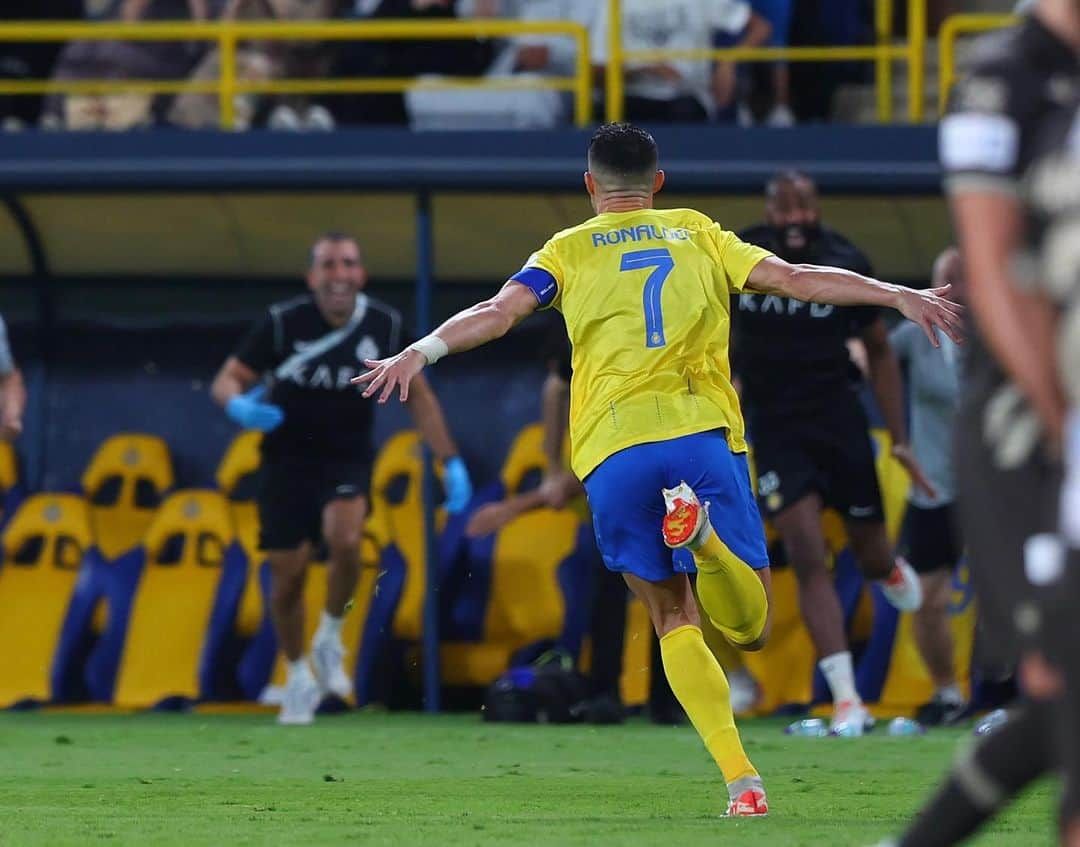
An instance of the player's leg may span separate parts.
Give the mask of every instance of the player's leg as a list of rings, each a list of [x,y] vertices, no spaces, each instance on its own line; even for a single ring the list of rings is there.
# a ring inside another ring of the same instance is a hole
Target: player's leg
[[[801,616],[819,657],[818,664],[828,685],[834,702],[833,727],[857,735],[862,733],[868,718],[856,687],[853,661],[844,627],[844,616],[827,563],[827,546],[821,527],[822,507],[818,494],[808,494],[773,517],[773,524],[780,535],[788,561],[796,575]]]
[[[697,571],[696,590],[704,612],[730,643],[744,650],[757,650],[764,646],[770,624],[769,599],[771,580],[761,517],[755,501],[745,455],[730,452],[725,432],[717,430],[684,437],[667,443],[669,476],[680,483],[664,490],[666,513],[663,524],[664,541],[669,547],[689,549]]]
[[[761,692],[757,682],[747,667],[744,656],[744,651],[733,646],[715,626],[707,614],[701,614],[701,630],[706,644],[717,659],[728,680],[730,691],[730,699],[733,711],[736,715],[751,710],[758,702]],[[699,611],[702,606],[699,600]]]
[[[352,680],[344,665],[345,649],[341,634],[345,614],[358,584],[361,566],[360,553],[363,527],[368,511],[368,501],[366,495],[356,496],[335,496],[322,509],[322,535],[328,549],[326,604],[312,643],[312,656],[315,672],[323,691],[344,699],[352,694]]]
[[[760,777],[745,753],[736,727],[729,699],[729,687],[723,671],[702,637],[698,610],[688,578],[683,573],[655,582],[651,582],[626,572],[626,582],[647,608],[660,643],[664,671],[678,700],[721,771],[728,786],[730,801],[729,814],[758,815],[767,813],[767,805]]]
[[[915,717],[926,726],[948,725],[960,719],[966,711],[966,703],[956,679],[954,638],[949,622],[949,605],[952,593],[953,569],[960,554],[953,535],[952,505],[925,508],[913,504],[908,507],[905,528],[907,559],[920,578],[923,597],[922,607],[913,614],[912,625],[915,642],[934,686],[934,694],[931,700],[919,708]]]
[[[747,760],[734,727],[725,675],[702,639],[697,606],[686,575],[675,573],[671,554],[659,532],[665,516],[664,501],[660,493],[666,482],[672,442],[657,442],[624,449],[605,459],[584,481],[592,511],[597,543],[607,568],[628,574],[627,582],[645,604],[661,642],[662,663],[674,694],[719,764],[731,789],[733,814],[759,814],[765,811],[760,779]]]
[[[317,504],[303,468],[265,462],[260,472],[257,499],[260,522],[260,548],[266,550],[271,576],[269,611],[279,646],[286,660],[286,681],[278,721],[284,724],[307,724],[312,722],[320,697],[319,689],[303,651],[304,612],[303,595],[311,547],[312,523],[317,514]]]
[[[621,723],[625,718],[620,690],[627,611],[627,587],[620,575],[606,568],[598,550],[594,549],[595,555],[590,563],[593,570],[593,588],[590,617],[591,652],[590,697],[585,706],[585,721],[598,724]]]

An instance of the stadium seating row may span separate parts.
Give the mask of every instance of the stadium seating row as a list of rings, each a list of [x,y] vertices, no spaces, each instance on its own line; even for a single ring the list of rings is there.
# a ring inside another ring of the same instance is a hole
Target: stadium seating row
[[[258,530],[252,483],[258,464],[258,434],[242,433],[229,447],[216,474],[220,490],[181,490],[168,494],[173,478],[166,444],[153,436],[122,434],[106,441],[82,477],[86,494],[37,494],[25,500],[3,531],[0,573],[0,644],[14,646],[12,667],[0,678],[0,707],[23,703],[95,700],[136,707],[192,700],[254,698],[283,675],[273,634],[263,612],[267,577],[257,545]],[[544,510],[526,516],[493,538],[465,541],[462,519],[450,523],[440,514],[440,581],[444,599],[443,678],[448,685],[484,685],[504,669],[511,655],[525,645],[557,637],[569,627],[583,634],[589,562],[581,556],[583,527],[576,513]],[[372,511],[361,553],[365,569],[345,631],[361,704],[382,696],[380,660],[420,638],[425,580],[419,441],[413,432],[402,432],[381,450],[373,472]],[[544,467],[539,426],[520,432],[506,460],[500,481],[478,494],[477,503],[499,498],[532,483]],[[324,599],[325,581],[316,573],[307,586],[308,627],[314,627]]]

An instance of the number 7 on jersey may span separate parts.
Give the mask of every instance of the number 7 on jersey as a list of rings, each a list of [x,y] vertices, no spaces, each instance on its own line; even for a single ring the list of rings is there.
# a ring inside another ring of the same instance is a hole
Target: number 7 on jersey
[[[620,271],[625,272],[651,268],[643,289],[643,304],[646,333],[646,347],[652,348],[662,347],[666,345],[661,304],[661,294],[664,283],[674,268],[674,260],[667,248],[625,252],[621,257]]]

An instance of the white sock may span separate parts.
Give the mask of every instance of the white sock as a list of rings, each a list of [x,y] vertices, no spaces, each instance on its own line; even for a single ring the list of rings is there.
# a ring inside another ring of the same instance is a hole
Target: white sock
[[[323,610],[315,637],[316,640],[328,637],[340,641],[343,622],[344,618],[330,615],[327,611]]]
[[[821,659],[818,664],[826,679],[833,697],[834,703],[849,701],[861,702],[855,686],[854,672],[852,658],[850,651],[842,651]]]
[[[313,676],[311,670],[305,658],[302,657],[294,661],[287,661],[287,685],[300,678]]]
[[[955,683],[938,688],[934,696],[938,701],[953,704],[959,704],[964,703],[964,698],[959,686]]]

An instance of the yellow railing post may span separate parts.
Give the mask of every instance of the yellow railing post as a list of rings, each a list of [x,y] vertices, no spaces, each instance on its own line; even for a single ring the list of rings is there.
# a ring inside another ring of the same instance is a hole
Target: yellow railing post
[[[944,115],[949,94],[956,77],[956,62],[955,49],[957,37],[963,33],[978,33],[1012,26],[1019,22],[1020,18],[1014,15],[978,14],[961,14],[949,16],[943,23],[938,34],[939,67],[938,106],[939,115]]]
[[[923,121],[925,94],[925,62],[927,30],[926,0],[908,0],[907,36],[908,40],[908,109],[909,119],[913,124]]]
[[[875,83],[878,120],[882,123],[889,123],[892,119],[892,60],[888,50],[892,40],[892,27],[893,9],[892,0],[878,0],[875,4],[875,27],[876,41],[879,52],[875,64]]]
[[[583,29],[576,32],[575,37],[577,49],[576,56],[576,74],[574,95],[575,101],[575,123],[578,128],[585,128],[592,120],[592,70],[589,52],[588,33]]]
[[[620,0],[608,0],[608,59],[605,75],[606,118],[608,122],[622,121],[624,114],[624,78],[621,5]]]
[[[219,37],[219,104],[221,125],[223,129],[230,130],[235,129],[236,82],[237,77],[236,54],[237,41],[235,33],[230,25],[226,24],[220,32]]]

